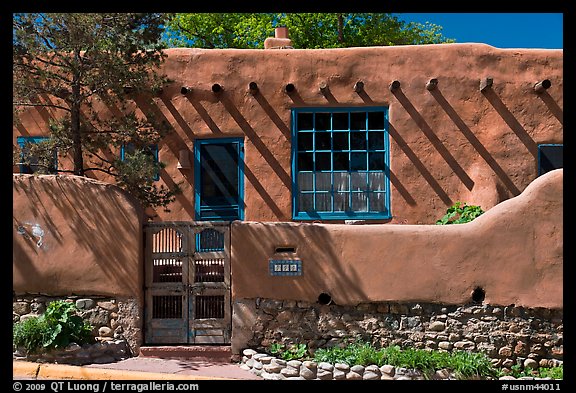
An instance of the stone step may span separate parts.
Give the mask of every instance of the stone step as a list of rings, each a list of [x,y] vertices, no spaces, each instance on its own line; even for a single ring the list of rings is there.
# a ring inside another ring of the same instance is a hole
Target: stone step
[[[168,346],[144,346],[140,347],[139,357],[148,357],[168,359],[188,359],[223,362],[232,362],[232,355],[231,346],[221,345],[172,345]]]

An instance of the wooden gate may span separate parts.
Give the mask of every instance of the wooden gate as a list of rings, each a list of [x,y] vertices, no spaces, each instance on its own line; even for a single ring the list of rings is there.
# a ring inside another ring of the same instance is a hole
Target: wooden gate
[[[230,274],[230,227],[228,222],[164,222],[146,224],[144,229],[145,237],[145,343],[150,344],[203,344],[212,343],[229,344],[231,331]]]

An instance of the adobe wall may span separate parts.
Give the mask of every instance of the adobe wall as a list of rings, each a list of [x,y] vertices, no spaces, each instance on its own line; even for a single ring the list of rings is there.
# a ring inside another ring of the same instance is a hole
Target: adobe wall
[[[291,344],[306,344],[310,350],[337,345],[341,346],[358,339],[382,346],[397,345],[401,347],[449,351],[462,350],[486,353],[497,367],[525,366],[529,361],[546,368],[557,365],[563,361],[563,169],[558,169],[543,175],[531,183],[520,195],[504,201],[469,223],[444,226],[428,225],[354,225],[236,222],[232,224],[231,264],[232,284],[232,352],[239,355],[246,347],[267,352],[272,343]],[[269,260],[301,261],[301,275],[277,275]],[[295,253],[274,253],[279,248],[295,247]]]
[[[188,149],[192,158],[194,139],[232,136],[245,137],[245,220],[250,221],[291,221],[291,108],[303,106],[389,106],[390,134],[391,223],[432,224],[457,200],[480,205],[485,211],[511,197],[519,195],[537,175],[537,145],[543,143],[563,143],[563,50],[501,49],[482,44],[440,44],[431,45],[307,50],[301,49],[261,50],[176,48],[167,50],[168,58],[162,69],[174,82],[151,100],[137,99],[136,104],[142,113],[155,113],[172,125],[175,132],[160,145],[160,160],[167,164],[161,174],[161,181],[170,187],[180,183],[183,192],[165,213],[161,208],[151,213],[159,220],[188,220],[194,217],[193,169],[177,169],[179,150]],[[46,108],[30,110],[14,128],[14,145],[16,136],[45,133],[48,119],[57,115]],[[535,94],[533,84],[544,79],[550,80],[552,86],[542,94]],[[483,92],[479,91],[480,80],[489,76],[493,78],[493,87]],[[431,92],[424,87],[430,78],[438,78],[438,88]],[[247,89],[251,81],[258,83],[259,93],[253,96]],[[393,94],[388,87],[393,80],[401,81],[401,88]],[[357,94],[352,88],[359,79],[364,82],[365,90]],[[282,90],[287,83],[294,83],[296,91],[289,95]],[[211,87],[216,82],[225,89],[217,95],[212,92]],[[322,96],[318,85],[324,81],[328,86],[328,93]],[[117,108],[102,107],[102,113],[118,113]],[[188,86],[192,91],[186,95],[180,93],[181,86]],[[62,165],[69,165],[69,160],[62,159]]]
[[[53,295],[96,295],[133,298],[142,303],[143,271],[143,249],[142,238],[143,212],[139,204],[117,186],[77,176],[31,175],[13,174],[13,289],[17,294],[28,293],[40,293]]]
[[[443,226],[435,225],[369,225],[233,222],[231,231],[231,254],[232,296],[234,300],[261,298],[316,302],[321,293],[329,294],[336,305],[354,305],[364,302],[423,302],[460,305],[471,301],[473,291],[479,287],[485,292],[485,304],[563,309],[563,169],[558,169],[541,176],[529,185],[522,194],[501,203],[469,223]],[[280,260],[300,259],[302,266],[301,276],[275,276],[269,270],[269,259]],[[295,254],[275,253],[277,247],[295,247]]]

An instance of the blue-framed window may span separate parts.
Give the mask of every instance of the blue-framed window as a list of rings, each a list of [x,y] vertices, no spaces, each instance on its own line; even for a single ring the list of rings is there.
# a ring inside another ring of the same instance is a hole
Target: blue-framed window
[[[158,164],[159,160],[159,150],[157,144],[153,144],[146,146],[144,152],[152,156],[155,163]],[[120,157],[123,162],[125,159],[125,155],[134,153],[135,149],[135,144],[130,143],[121,146]],[[154,175],[153,180],[158,181],[160,177],[159,171],[157,170]]]
[[[538,147],[538,176],[555,169],[563,168],[563,144],[539,144]]]
[[[217,139],[195,139],[194,144],[195,196],[195,219],[199,221],[205,220],[216,221],[244,220],[244,155],[242,138],[219,138]]]
[[[48,140],[48,137],[44,136],[17,136],[17,142],[21,150],[21,158],[19,168],[20,173],[25,174],[32,174],[36,172],[49,173],[56,173],[58,169],[57,153],[54,149],[52,162],[48,164],[49,168],[44,167],[40,168],[39,162],[39,158],[31,155],[30,150],[30,145],[41,143]],[[28,164],[24,163],[28,161]]]
[[[391,217],[390,205],[389,158],[388,107],[366,107],[338,108],[293,108],[292,113],[292,156],[293,218],[301,220],[328,219],[386,219]]]

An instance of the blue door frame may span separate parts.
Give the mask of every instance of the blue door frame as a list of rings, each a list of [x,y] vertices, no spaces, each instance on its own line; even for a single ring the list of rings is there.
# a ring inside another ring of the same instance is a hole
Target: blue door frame
[[[198,139],[194,141],[195,199],[195,221],[223,221],[244,220],[244,159],[243,138],[216,138],[214,139]]]

